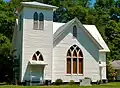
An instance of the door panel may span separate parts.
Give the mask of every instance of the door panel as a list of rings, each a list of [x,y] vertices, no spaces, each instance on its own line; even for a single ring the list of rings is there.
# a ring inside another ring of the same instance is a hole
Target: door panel
[[[39,66],[40,67],[36,66],[32,66],[31,71],[31,78],[32,82],[39,82],[43,80],[43,68]]]

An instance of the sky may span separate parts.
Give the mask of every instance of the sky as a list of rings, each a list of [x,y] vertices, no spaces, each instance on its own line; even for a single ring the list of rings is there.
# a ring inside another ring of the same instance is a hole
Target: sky
[[[93,4],[94,2],[95,4],[95,0],[91,0]]]
[[[9,2],[11,0],[4,0],[5,2]]]
[[[96,0],[91,0],[92,4],[93,7],[93,3],[94,4]]]

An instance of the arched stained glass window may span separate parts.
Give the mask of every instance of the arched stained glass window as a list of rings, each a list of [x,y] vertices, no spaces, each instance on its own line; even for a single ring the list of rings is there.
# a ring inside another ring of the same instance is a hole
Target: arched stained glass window
[[[44,17],[43,13],[39,13],[39,29],[42,30],[44,29]]]
[[[39,61],[43,61],[43,57],[41,53],[38,51],[36,51],[33,56],[32,59],[32,60]]]
[[[38,29],[38,13],[36,11],[33,16],[34,20],[34,22],[33,29]]]
[[[75,26],[73,26],[73,37],[77,38],[77,27]]]
[[[67,53],[67,74],[83,74],[83,55],[81,49],[76,45],[72,45],[74,46],[71,46]]]

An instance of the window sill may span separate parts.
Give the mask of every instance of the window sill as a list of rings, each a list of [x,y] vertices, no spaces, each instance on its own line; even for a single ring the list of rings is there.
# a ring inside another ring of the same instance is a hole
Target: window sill
[[[39,30],[39,28],[33,28],[33,30]]]
[[[78,74],[79,76],[83,76],[83,74]]]
[[[67,76],[71,76],[73,74],[66,74]]]
[[[65,74],[68,76],[83,76],[83,74]]]

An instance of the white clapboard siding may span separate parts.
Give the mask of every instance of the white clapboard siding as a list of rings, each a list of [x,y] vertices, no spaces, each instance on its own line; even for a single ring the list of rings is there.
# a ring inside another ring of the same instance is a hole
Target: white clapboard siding
[[[106,77],[106,52],[100,52],[99,56],[99,60],[101,63],[102,70],[101,68],[102,72],[101,71],[102,74],[102,79],[104,80],[108,79]]]
[[[53,11],[48,9],[49,10],[45,9],[31,8],[24,7],[23,12],[24,12],[23,21],[24,22],[23,27],[23,39],[22,56],[22,72],[21,81],[24,81],[24,77],[26,72],[27,72],[28,61],[31,59],[32,59],[33,54],[37,51],[40,51],[42,53],[44,61],[49,65],[47,65],[45,66],[44,71],[44,78],[47,79],[51,79],[51,74],[52,68],[51,70],[52,66],[51,64],[52,60],[52,54],[53,40],[53,36],[52,32],[53,26]],[[44,29],[42,30],[34,30],[33,27],[33,16],[34,12],[38,12],[38,14],[42,12],[44,15]]]
[[[92,42],[84,31],[75,23],[73,24],[66,30],[64,32],[55,42],[54,40],[54,45],[55,43],[53,50],[53,66],[52,79],[53,83],[56,79],[60,78],[65,82],[69,82],[70,80],[74,80],[75,82],[79,82],[79,79],[83,79],[85,77],[89,77],[93,80],[98,80],[100,79],[99,70],[99,63],[98,65],[99,57],[99,51],[96,45]],[[74,44],[78,45],[81,49],[82,50],[84,59],[82,60],[84,61],[83,66],[83,75],[67,75],[66,72],[66,56],[68,49]],[[72,30],[74,25],[76,25],[78,30],[77,37],[79,38],[75,39],[75,37],[73,40]]]

